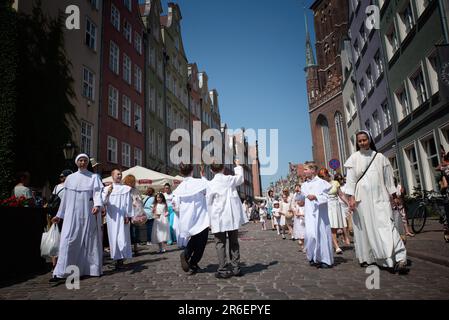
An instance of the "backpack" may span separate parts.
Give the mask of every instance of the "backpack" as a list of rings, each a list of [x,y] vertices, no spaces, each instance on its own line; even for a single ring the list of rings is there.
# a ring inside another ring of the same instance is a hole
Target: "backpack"
[[[57,213],[58,210],[61,202],[61,200],[59,196],[59,193],[65,188],[63,188],[60,190],[55,194],[53,193],[50,198],[47,207],[52,215],[52,213]]]

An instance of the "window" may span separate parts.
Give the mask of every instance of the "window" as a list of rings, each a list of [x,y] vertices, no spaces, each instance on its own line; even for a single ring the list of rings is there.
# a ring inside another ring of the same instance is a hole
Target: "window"
[[[154,70],[156,67],[156,57],[155,48],[150,45],[148,52],[149,50],[149,60],[150,64],[153,68]]]
[[[335,116],[336,134],[337,132],[338,149],[339,153],[340,161],[343,162],[345,161],[347,157],[346,152],[345,138],[346,136],[344,131],[343,122],[343,116],[338,111]]]
[[[353,47],[354,49],[355,60],[356,62],[359,58],[360,56],[360,50],[359,45],[357,39],[354,43]]]
[[[376,73],[378,79],[383,72],[383,66],[382,61],[381,59],[379,49],[374,56],[374,61],[376,68]]]
[[[134,40],[134,44],[136,51],[140,54],[142,54],[142,36],[137,32],[135,32]]]
[[[367,40],[367,35],[365,29],[365,22],[364,20],[361,26],[359,31],[360,33],[361,42],[360,46],[363,48]]]
[[[418,14],[420,16],[428,6],[430,1],[431,0],[417,0],[414,2],[416,2]]]
[[[94,99],[94,92],[95,78],[94,73],[89,70],[88,68],[84,67],[83,68],[83,96],[93,101]]]
[[[129,144],[123,142],[122,145],[122,165],[126,167],[130,167],[131,165],[131,160],[130,162],[131,156],[131,148]]]
[[[382,131],[381,128],[380,120],[378,115],[378,111],[375,111],[372,116],[373,124],[373,129],[374,137],[376,137],[380,135]]]
[[[371,71],[371,66],[369,66],[366,71],[367,85],[368,86],[367,91],[370,92],[373,88],[374,90],[374,82]]]
[[[107,150],[108,148],[107,155],[107,161],[113,163],[117,163],[117,139],[116,139],[112,137],[108,136],[107,141]]]
[[[134,148],[134,166],[142,166],[142,150],[138,148]]]
[[[359,83],[360,95],[360,100],[363,101],[366,99],[366,93],[365,86],[363,78]]]
[[[123,54],[123,78],[127,83],[131,84],[131,70],[132,66],[131,59],[125,54]]]
[[[163,105],[162,96],[160,95],[158,95],[157,104],[157,106],[159,118],[163,120],[164,118],[163,109]]]
[[[131,100],[125,95],[123,95],[122,100],[122,122],[127,125],[130,126],[131,126]]]
[[[406,164],[408,165],[406,169],[408,174],[409,181],[410,191],[413,190],[413,187],[420,189],[421,189],[421,179],[420,177],[418,161],[414,145],[412,145],[412,146],[405,150],[406,158]]]
[[[321,131],[322,135],[324,149],[325,161],[326,166],[328,166],[328,162],[331,160],[332,154],[331,146],[330,137],[329,127],[327,119],[323,116],[320,115],[318,119],[317,120],[317,124],[321,127]]]
[[[130,11],[132,11],[132,5],[131,1],[133,0],[124,0],[124,6]]]
[[[428,73],[429,77],[430,86],[430,90],[432,95],[438,92],[439,90],[438,77],[437,70],[437,59],[436,52],[433,52],[432,54],[428,56],[426,60]]]
[[[119,94],[117,89],[110,85],[109,87],[108,102],[108,114],[113,117],[116,118],[118,118],[118,112]]]
[[[365,122],[365,129],[368,131],[370,131],[370,119],[367,119]]]
[[[129,43],[132,43],[132,28],[131,24],[127,21],[125,21],[124,24],[123,32],[125,39],[127,39]]]
[[[142,72],[140,68],[136,65],[135,64],[134,73],[134,86],[136,90],[140,93],[142,92]]]
[[[149,151],[152,156],[155,156],[156,154],[155,132],[154,128],[151,128],[149,134]]]
[[[142,107],[137,104],[135,104],[134,115],[134,125],[135,129],[139,132],[142,132]]]
[[[158,134],[157,143],[157,148],[159,159],[163,160],[164,159],[163,148],[163,138],[161,134]]]
[[[400,111],[402,112],[402,118],[406,117],[411,111],[410,107],[409,102],[405,88],[403,87],[401,90],[396,93],[396,97],[398,106],[400,107]]]
[[[399,182],[399,170],[396,156],[389,158],[389,160],[393,170],[393,175]]]
[[[449,124],[446,124],[444,127],[440,128],[440,132],[441,142],[446,153],[448,152],[449,148]]]
[[[98,27],[88,18],[86,18],[86,26],[85,39],[85,43],[87,46],[95,51],[96,49],[97,28]]]
[[[111,22],[114,27],[119,31],[120,31],[120,13],[118,9],[112,4],[111,5]]]
[[[150,111],[155,112],[155,103],[156,105],[155,97],[155,88],[150,85],[149,90],[149,105]]]
[[[167,120],[166,125],[170,128],[172,127],[171,110],[171,106],[168,102],[167,104]]]
[[[159,79],[163,80],[163,69],[162,60],[159,56],[157,62],[157,73],[159,77]]]
[[[173,76],[173,94],[177,97],[178,97],[177,86],[178,88],[177,84],[177,81]]]
[[[402,38],[403,40],[413,27],[414,25],[412,10],[409,2],[402,12],[399,13],[400,18],[399,20],[399,24],[401,31]]]
[[[84,121],[81,121],[81,152],[89,155],[91,154],[92,134],[92,125]]]
[[[426,183],[428,189],[438,190],[438,187],[436,177],[437,173],[435,169],[439,164],[438,157],[438,153],[434,137],[432,135],[427,140],[421,141],[425,156],[427,160],[427,164],[423,166],[424,175]]]
[[[421,68],[412,76],[411,80],[412,86],[415,92],[412,93],[413,96],[416,96],[417,106],[419,106],[429,99],[428,98],[428,97],[425,86],[423,74]]]
[[[389,109],[388,102],[386,101],[385,100],[382,104],[382,108],[384,123],[384,127],[385,129],[391,126],[392,122],[391,117],[390,107]]]
[[[398,49],[399,48],[399,44],[395,28],[393,24],[390,30],[386,35],[386,40],[387,55],[390,60],[392,57]]]
[[[117,45],[113,42],[111,40],[110,45],[110,52],[109,63],[109,67],[114,73],[119,74],[119,49]]]
[[[99,0],[90,0],[90,2],[93,8],[97,9],[98,11],[99,7]]]

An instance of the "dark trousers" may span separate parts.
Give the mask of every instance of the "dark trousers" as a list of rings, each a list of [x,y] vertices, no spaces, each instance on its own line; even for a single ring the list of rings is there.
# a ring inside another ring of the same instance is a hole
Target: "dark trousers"
[[[202,232],[191,237],[188,243],[186,248],[184,250],[185,257],[191,267],[197,267],[198,262],[200,261],[203,255],[208,238],[209,228],[205,228]]]
[[[229,242],[229,255],[232,267],[232,271],[236,273],[240,271],[240,267],[239,265],[240,261],[240,257],[238,237],[238,230],[231,230],[233,231],[222,232],[214,234],[215,238],[216,248],[219,264],[218,273],[225,273],[228,271],[226,267],[226,236],[228,236]]]
[[[151,242],[151,238],[152,232],[153,227],[154,219],[149,219],[149,221],[148,219],[146,223],[147,235],[147,242]]]

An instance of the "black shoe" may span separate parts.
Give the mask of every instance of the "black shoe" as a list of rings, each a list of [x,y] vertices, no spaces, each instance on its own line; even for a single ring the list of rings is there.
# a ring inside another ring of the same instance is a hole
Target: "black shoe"
[[[232,273],[228,272],[216,272],[215,275],[216,278],[223,279],[227,279],[231,277],[232,277]]]
[[[60,278],[55,276],[53,277],[48,281],[51,283],[60,283],[65,281],[65,278]]]
[[[188,273],[189,275],[193,275],[197,274],[200,269],[198,266],[190,266],[189,271],[188,269]]]
[[[309,260],[309,265],[313,267],[315,267],[319,264],[315,263],[312,259],[310,262]]]
[[[328,269],[332,268],[332,265],[329,265],[325,263],[321,263],[317,265],[317,268]]]
[[[396,272],[401,275],[405,275],[406,274],[410,271],[407,267],[407,262],[403,261],[401,261],[397,263],[396,264],[394,267],[394,272]]]
[[[241,277],[243,275],[240,269],[239,270],[233,271],[232,272],[232,276],[237,277]]]
[[[180,255],[181,266],[184,272],[188,272],[190,268],[189,269],[189,264],[186,258],[184,251],[182,251]]]

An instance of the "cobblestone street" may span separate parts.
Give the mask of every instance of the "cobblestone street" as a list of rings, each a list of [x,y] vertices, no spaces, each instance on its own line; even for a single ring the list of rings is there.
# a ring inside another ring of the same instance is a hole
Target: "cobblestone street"
[[[112,270],[110,260],[105,260],[104,275],[100,278],[89,278],[81,281],[79,290],[69,290],[62,284],[55,286],[49,284],[50,273],[40,275],[22,282],[12,281],[0,284],[0,299],[174,299],[235,299],[239,300],[266,299],[445,299],[449,296],[449,268],[410,256],[411,270],[406,277],[380,270],[380,289],[367,290],[365,283],[368,276],[355,260],[353,248],[347,248],[343,254],[335,257],[336,266],[332,269],[323,270],[310,267],[303,253],[299,252],[297,241],[284,240],[273,231],[260,231],[260,225],[251,223],[242,227],[240,234],[241,257],[243,276],[239,278],[216,279],[214,275],[217,265],[214,243],[210,240],[200,265],[202,269],[198,274],[191,276],[184,273],[180,266],[178,249],[171,245],[167,253],[161,255],[156,253],[156,246],[141,246],[139,255],[126,263],[127,268],[119,272]]]

